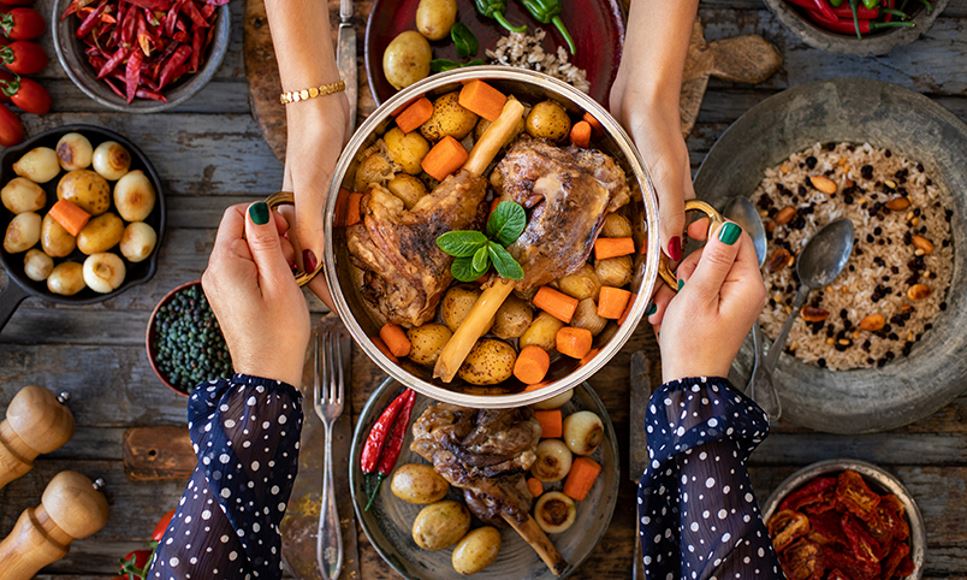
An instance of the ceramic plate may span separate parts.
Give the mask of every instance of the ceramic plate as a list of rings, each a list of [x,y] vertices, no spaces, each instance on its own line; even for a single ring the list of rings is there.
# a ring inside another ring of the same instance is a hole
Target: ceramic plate
[[[378,498],[370,511],[364,511],[366,499],[359,462],[362,445],[373,423],[382,411],[402,390],[401,384],[389,378],[372,395],[359,417],[351,448],[350,485],[357,517],[370,542],[388,564],[405,577],[426,580],[463,578],[451,566],[451,549],[430,552],[417,547],[411,536],[411,524],[423,506],[407,504],[392,495],[388,481],[384,481]],[[548,536],[569,564],[565,576],[574,571],[589,554],[606,532],[611,520],[618,493],[619,479],[619,457],[613,426],[601,401],[590,386],[585,383],[575,389],[575,396],[563,409],[566,415],[579,410],[589,410],[597,413],[605,424],[606,438],[593,457],[604,468],[589,496],[583,502],[577,502],[577,520],[566,533]],[[502,544],[497,560],[474,578],[529,578],[534,579],[555,578],[532,549],[508,527],[501,530]],[[408,432],[398,464],[427,462],[408,449],[412,438]],[[414,421],[433,400],[419,394],[412,414]],[[462,492],[451,487],[448,499],[462,500]],[[480,522],[474,519],[471,528],[481,527]]]

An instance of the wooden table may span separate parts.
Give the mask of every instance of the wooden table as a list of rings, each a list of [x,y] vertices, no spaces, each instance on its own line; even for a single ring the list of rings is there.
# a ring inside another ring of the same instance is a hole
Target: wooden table
[[[233,37],[224,65],[206,89],[176,111],[162,115],[129,115],[105,112],[77,90],[55,63],[42,75],[55,100],[55,111],[42,118],[24,116],[29,133],[72,122],[94,123],[116,129],[141,145],[163,177],[169,208],[169,225],[156,277],[149,283],[103,304],[83,307],[53,306],[29,298],[0,335],[0,409],[22,385],[33,383],[70,391],[78,429],[73,439],[62,449],[37,461],[34,471],[0,491],[0,533],[7,534],[21,510],[37,502],[50,477],[65,468],[104,478],[112,509],[108,526],[93,538],[75,543],[67,558],[49,567],[45,578],[85,578],[112,574],[119,556],[143,544],[157,517],[176,503],[184,482],[137,483],[127,480],[121,462],[121,434],[130,426],[185,424],[185,401],[160,385],[148,367],[143,344],[144,330],[152,306],[174,285],[198,277],[206,264],[218,219],[225,205],[252,200],[279,187],[282,168],[262,139],[248,103],[242,54],[242,2],[233,2]],[[695,167],[721,132],[748,108],[779,90],[809,81],[847,75],[873,77],[924,92],[962,118],[967,118],[967,0],[954,0],[923,39],[886,57],[863,59],[826,54],[806,47],[791,37],[758,0],[702,0],[701,15],[709,39],[756,32],[778,45],[786,60],[782,71],[763,85],[753,88],[712,81],[696,127],[687,143]],[[761,500],[791,471],[818,460],[846,456],[873,461],[896,473],[918,500],[929,530],[926,576],[936,578],[967,577],[967,395],[931,417],[903,429],[880,434],[848,437],[820,434],[781,424],[752,458],[752,477]],[[576,576],[602,578],[628,578],[633,538],[633,485],[624,485],[610,532]],[[619,356],[591,381],[607,405],[623,447],[628,437],[628,355],[637,348],[658,355],[649,331],[642,327]],[[354,362],[354,411],[361,407],[378,374],[358,352]],[[363,548],[364,579],[392,576],[368,547]]]

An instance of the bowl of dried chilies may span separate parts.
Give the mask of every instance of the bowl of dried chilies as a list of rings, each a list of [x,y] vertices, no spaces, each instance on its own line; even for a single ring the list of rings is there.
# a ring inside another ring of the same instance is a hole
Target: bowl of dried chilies
[[[188,99],[204,87],[217,71],[227,50],[230,32],[230,17],[227,0],[55,0],[52,14],[55,50],[60,63],[77,87],[95,101],[111,109],[128,112],[157,112],[174,107]]]

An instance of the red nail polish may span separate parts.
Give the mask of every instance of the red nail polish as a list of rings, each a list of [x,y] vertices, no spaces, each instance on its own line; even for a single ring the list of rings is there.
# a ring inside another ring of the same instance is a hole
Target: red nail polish
[[[315,271],[318,263],[316,257],[312,251],[307,249],[303,251],[303,261],[307,274]]]
[[[680,236],[673,236],[670,240],[668,246],[668,255],[672,260],[677,261],[681,259],[682,255],[682,244]]]

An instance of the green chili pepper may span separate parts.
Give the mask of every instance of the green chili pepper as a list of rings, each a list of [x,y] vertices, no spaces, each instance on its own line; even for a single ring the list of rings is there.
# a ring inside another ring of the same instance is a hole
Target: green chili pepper
[[[471,30],[463,23],[457,22],[451,28],[450,35],[459,56],[466,58],[476,56],[479,48],[478,40]]]
[[[507,21],[504,14],[506,12],[507,4],[506,0],[474,0],[475,6],[478,12],[485,17],[494,19],[502,26],[509,31],[514,32],[525,32],[528,28],[524,25],[514,25]]]
[[[829,0],[830,5],[835,8],[835,7],[839,7],[843,4],[843,0]]]
[[[435,73],[439,72],[443,72],[463,67],[471,66],[484,65],[483,61],[479,59],[473,59],[463,63],[448,59],[440,58],[431,60],[430,64],[431,72]]]
[[[560,17],[561,11],[562,10],[560,0],[521,0],[522,4],[533,17],[540,22],[545,24],[552,23],[562,35],[568,45],[571,54],[576,54],[576,48],[572,38],[566,27]]]
[[[862,0],[864,7],[868,8],[869,9],[873,9],[879,5],[880,1],[878,0]]]
[[[859,0],[849,0],[849,5],[851,10],[854,27],[856,34],[857,39],[862,39],[862,35],[860,29],[858,14],[858,8]]]

